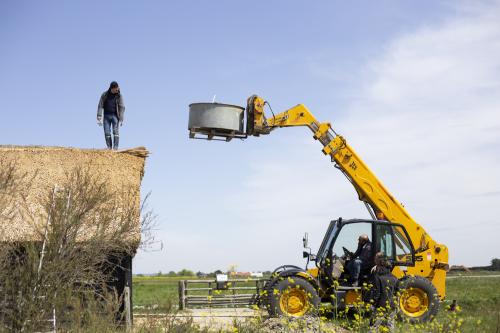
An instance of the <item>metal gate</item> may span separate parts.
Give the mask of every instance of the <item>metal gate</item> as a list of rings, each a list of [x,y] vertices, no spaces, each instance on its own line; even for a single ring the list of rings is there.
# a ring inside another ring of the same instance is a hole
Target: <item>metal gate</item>
[[[214,280],[205,279],[203,280],[181,280],[178,287],[179,293],[179,310],[194,308],[231,307],[242,307],[255,305],[259,305],[259,296],[264,287],[265,280],[259,279],[232,279],[222,282]]]

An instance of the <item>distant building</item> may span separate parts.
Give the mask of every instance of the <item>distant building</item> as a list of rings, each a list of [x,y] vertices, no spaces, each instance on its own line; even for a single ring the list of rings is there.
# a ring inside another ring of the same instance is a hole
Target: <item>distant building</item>
[[[251,277],[251,273],[249,272],[230,272],[230,276],[233,278],[247,278]]]
[[[263,273],[261,272],[230,272],[230,276],[233,278],[251,278],[249,277],[257,278],[261,278],[263,277]]]
[[[467,267],[463,265],[452,265],[449,270],[451,272],[470,272],[471,270]]]

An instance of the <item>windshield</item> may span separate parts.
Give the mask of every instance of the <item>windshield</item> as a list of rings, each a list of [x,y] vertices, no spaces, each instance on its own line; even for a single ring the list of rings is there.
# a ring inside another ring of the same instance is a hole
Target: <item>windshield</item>
[[[363,235],[367,235],[371,241],[372,227],[372,223],[368,221],[357,221],[353,223],[347,223],[343,225],[336,240],[332,250],[332,255],[342,256],[344,253],[343,247],[353,253],[357,252],[359,236]]]
[[[337,225],[337,221],[335,220],[330,222],[328,229],[322,242],[317,254],[317,265],[321,265],[322,261],[327,257],[328,251],[331,247],[331,244],[333,240],[334,235],[337,233],[338,226]]]

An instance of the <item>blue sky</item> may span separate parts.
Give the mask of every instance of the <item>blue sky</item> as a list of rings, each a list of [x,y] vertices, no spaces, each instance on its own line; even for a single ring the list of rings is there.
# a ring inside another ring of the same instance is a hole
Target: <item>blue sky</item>
[[[368,216],[349,185],[330,164],[305,129],[282,129],[268,137],[226,144],[187,139],[188,103],[213,100],[242,105],[254,92],[269,100],[276,112],[304,102],[317,117],[342,132],[381,179],[435,239],[450,246],[450,262],[458,264],[487,264],[491,258],[500,256],[491,235],[498,232],[497,213],[500,201],[500,123],[498,94],[500,86],[500,5],[497,1],[474,2],[322,1],[254,1],[247,3],[232,1],[81,1],[1,1],[0,6],[0,142],[4,144],[72,146],[90,148],[104,147],[103,133],[94,120],[98,98],[112,80],[119,81],[127,108],[121,138],[122,147],[145,146],[153,153],[148,161],[142,191],[152,193],[150,204],[158,216],[157,238],[163,242],[163,250],[139,253],[135,262],[136,273],[188,269],[209,271],[235,264],[242,270],[266,270],[285,263],[302,264],[300,238],[307,229],[314,247],[318,245],[330,218]]]

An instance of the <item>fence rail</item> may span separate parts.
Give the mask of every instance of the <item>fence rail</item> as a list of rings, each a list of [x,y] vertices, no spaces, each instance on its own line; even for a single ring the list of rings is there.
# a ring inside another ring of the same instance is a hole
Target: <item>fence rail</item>
[[[250,306],[259,304],[259,296],[264,286],[265,280],[259,279],[231,279],[226,282],[222,282],[210,279],[202,280],[180,280],[178,285],[179,297],[179,309],[200,308],[233,307],[239,307]]]

